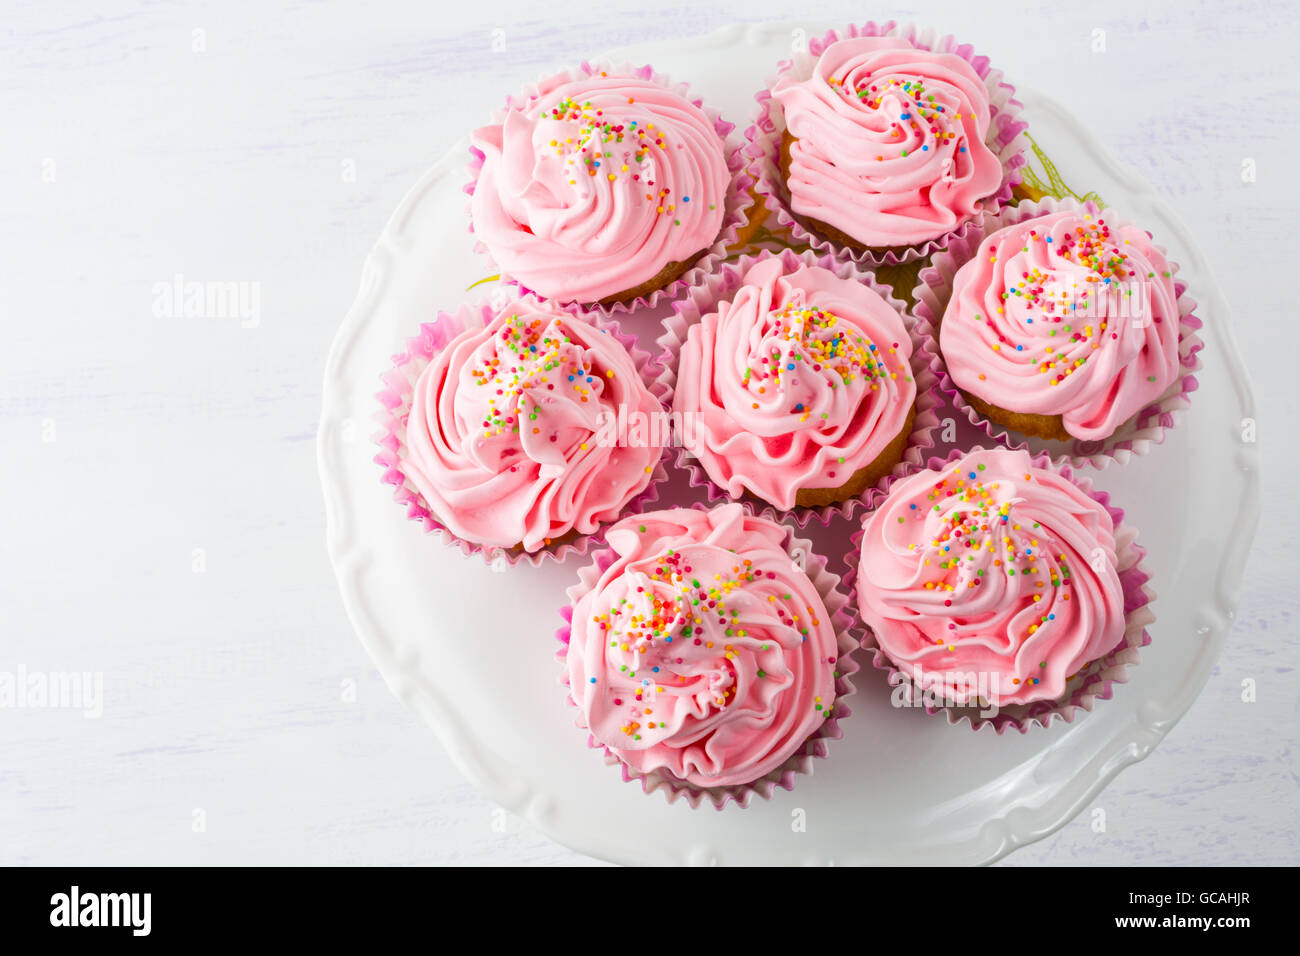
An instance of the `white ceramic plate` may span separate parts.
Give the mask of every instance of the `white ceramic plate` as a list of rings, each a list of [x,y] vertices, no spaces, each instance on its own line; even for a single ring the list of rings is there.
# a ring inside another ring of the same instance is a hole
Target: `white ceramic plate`
[[[1147,227],[1179,263],[1205,325],[1200,386],[1182,423],[1151,454],[1094,475],[1140,530],[1155,591],[1153,642],[1112,698],[1072,723],[1000,737],[948,726],[942,718],[891,707],[884,677],[864,662],[842,739],[791,792],[721,812],[672,804],[621,780],[574,726],[557,679],[555,628],[581,559],[497,572],[428,536],[391,500],[391,488],[381,484],[370,436],[380,373],[421,321],[467,297],[466,285],[489,272],[465,229],[465,144],[458,145],[419,181],[395,213],[363,269],[360,292],[337,335],[326,368],[318,451],[328,520],[328,545],[349,618],[394,693],[424,717],[467,777],[494,801],[525,818],[561,843],[593,856],[626,863],[983,863],[1052,832],[1088,804],[1123,767],[1145,757],[1193,702],[1213,666],[1236,606],[1241,570],[1258,519],[1259,446],[1242,440],[1243,420],[1253,417],[1253,398],[1230,331],[1227,308],[1197,246],[1150,186],[1126,170],[1055,103],[1018,84],[1032,134],[1071,185],[1091,190]],[[684,79],[727,117],[740,124],[751,114],[751,96],[791,46],[790,26],[737,26],[698,39],[624,49],[611,55]],[[840,574],[851,527],[842,521],[812,532]],[[662,497],[675,505],[692,499],[679,472]],[[649,345],[658,324],[640,320],[630,326]]]

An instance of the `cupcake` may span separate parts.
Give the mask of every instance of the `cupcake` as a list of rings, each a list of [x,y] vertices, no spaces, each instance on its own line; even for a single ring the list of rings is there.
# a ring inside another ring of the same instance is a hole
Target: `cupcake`
[[[734,499],[747,494],[781,509],[827,506],[859,496],[897,466],[916,430],[918,389],[915,375],[925,370],[901,315],[902,304],[878,290],[869,276],[829,259],[789,252],[742,259],[679,306],[680,322],[660,341],[678,352],[670,402],[684,448],[695,457],[710,480]],[[671,354],[660,363],[673,366]],[[925,416],[927,431],[934,416]]]
[[[1183,375],[1181,305],[1173,277],[1175,269],[1148,233],[1112,210],[1065,201],[1010,211],[986,224],[982,238],[973,233],[962,248],[950,249],[957,272],[937,290],[938,348],[953,386],[980,417],[1024,435],[1060,441],[1102,442],[1175,386]]]
[[[922,257],[976,217],[1008,200],[1024,159],[1024,125],[1016,119],[1020,108],[998,72],[953,39],[891,25],[868,24],[842,34],[833,32],[787,63],[759,100],[763,108],[750,153],[758,158],[759,192],[770,195],[797,237],[821,248],[830,245],[871,263],[908,261]]]
[[[899,480],[864,524],[855,582],[856,604],[882,662],[910,686],[909,704],[919,699],[960,711],[977,726],[991,720],[1000,730],[1010,723],[1023,731],[1031,720],[1046,724],[1054,713],[1069,719],[1075,708],[1109,695],[1109,682],[1124,679],[1123,664],[1134,660],[1150,618],[1134,532],[1119,525],[1123,515],[1068,472],[1022,450],[976,449]]]
[[[662,452],[662,441],[625,442],[616,422],[633,418],[652,423],[662,416],[662,406],[647,389],[635,360],[613,326],[605,327],[559,307],[525,295],[500,306],[465,307],[425,325],[386,378],[383,451],[377,460],[389,469],[384,478],[398,486],[397,499],[431,530],[439,527],[473,548],[535,554],[591,532],[618,517],[628,503],[646,496]]]
[[[732,798],[744,805],[755,792],[768,797],[776,785],[789,789],[795,774],[809,772],[811,757],[825,755],[825,738],[839,736],[836,718],[848,713],[838,700],[851,691],[845,675],[856,669],[846,657],[853,646],[836,579],[788,529],[732,503],[712,509],[677,509],[652,512],[620,521],[607,531],[608,546],[570,592],[569,625],[560,632],[565,678],[579,726],[588,729],[591,743],[624,769],[625,779],[640,779],[647,792],[663,788],[671,800],[683,794],[694,804],[705,799],[719,807]]]
[[[646,300],[673,286],[748,221],[742,208],[747,181],[733,183],[733,167],[742,163],[735,151],[729,165],[725,135],[733,128],[688,95],[684,85],[670,85],[646,69],[598,69],[586,65],[547,78],[510,103],[494,123],[473,131],[474,176],[470,208],[475,235],[504,275],[545,298],[606,306]]]

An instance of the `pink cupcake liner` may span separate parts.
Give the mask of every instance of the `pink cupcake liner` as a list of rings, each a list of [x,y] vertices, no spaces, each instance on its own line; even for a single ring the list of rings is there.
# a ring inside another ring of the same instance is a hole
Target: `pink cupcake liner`
[[[381,376],[384,387],[376,395],[382,409],[374,416],[381,429],[373,438],[380,450],[373,460],[383,468],[381,483],[394,486],[393,499],[404,508],[409,519],[420,522],[427,533],[435,533],[444,544],[458,548],[466,555],[478,554],[496,570],[523,562],[535,567],[548,558],[561,561],[572,554],[585,555],[593,541],[601,541],[606,521],[593,534],[579,535],[535,552],[482,545],[460,538],[438,520],[419,491],[411,484],[402,468],[406,455],[405,433],[417,379],[437,354],[461,332],[487,324],[500,310],[488,302],[477,304],[462,304],[455,313],[439,312],[433,321],[421,324],[420,333],[406,342],[404,351],[393,357],[393,366]],[[627,349],[643,380],[650,384],[654,367],[650,354],[638,347],[636,337],[623,333],[615,321],[600,319],[573,306],[563,310],[609,333]],[[655,466],[648,484],[621,509],[619,517],[645,510],[658,499],[658,485],[667,479],[666,464],[670,449],[665,447]],[[534,296],[511,297],[527,302],[540,303]]]
[[[901,688],[905,706],[923,709],[931,716],[942,713],[950,725],[968,724],[974,732],[989,726],[999,736],[1011,728],[1024,735],[1034,724],[1046,728],[1056,719],[1070,724],[1082,712],[1091,711],[1098,701],[1111,699],[1115,684],[1128,682],[1128,667],[1140,664],[1139,649],[1152,643],[1147,627],[1156,619],[1149,605],[1156,597],[1148,584],[1150,576],[1141,565],[1148,551],[1137,543],[1137,530],[1123,526],[1124,510],[1111,504],[1108,492],[1095,490],[1089,477],[1077,475],[1068,463],[1053,461],[1047,454],[1031,455],[1031,463],[1064,476],[1105,508],[1114,523],[1119,577],[1123,592],[1127,631],[1117,647],[1084,667],[1070,682],[1066,694],[1056,700],[1001,707],[995,716],[982,716],[978,706],[947,707],[921,702],[919,690],[877,645],[873,632],[858,613],[858,578],[864,529],[860,526],[851,538],[851,549],[844,560],[849,569],[844,578],[850,604],[862,627],[862,648],[872,652],[872,667],[886,673],[890,688]],[[937,471],[981,448],[953,449],[946,458],[933,457],[926,464],[899,476],[892,476],[889,483],[926,470]]]
[[[1179,349],[1180,377],[1162,397],[1138,412],[1103,441],[1074,440],[1063,442],[1022,435],[991,421],[969,404],[951,378],[939,345],[939,325],[950,298],[956,271],[975,256],[983,239],[998,229],[1060,210],[1077,210],[1122,219],[1113,209],[1103,210],[1094,203],[1045,197],[1036,202],[1025,201],[985,217],[961,237],[957,237],[919,273],[920,284],[913,291],[917,329],[926,340],[940,388],[953,407],[993,441],[1007,448],[1049,454],[1056,463],[1067,462],[1076,468],[1090,466],[1101,470],[1115,460],[1122,464],[1163,442],[1168,429],[1174,427],[1190,404],[1190,395],[1199,386],[1195,373],[1203,366],[1198,354],[1205,345],[1197,333],[1203,323],[1194,313],[1197,303],[1186,294],[1186,283],[1173,281],[1180,315]],[[1170,269],[1176,276],[1179,266],[1171,260]]]
[[[515,96],[508,96],[506,105],[493,114],[492,123],[502,122],[509,110],[522,108],[538,96],[541,85],[559,76],[574,81],[603,72],[649,80],[686,98],[705,113],[723,143],[731,179],[724,202],[724,216],[719,235],[690,268],[671,283],[647,295],[606,306],[599,303],[571,303],[606,318],[622,313],[631,313],[674,300],[712,271],[738,242],[740,229],[748,223],[748,210],[754,204],[750,189],[752,182],[746,170],[743,141],[735,132],[737,128],[699,98],[690,96],[688,83],[672,82],[668,76],[655,72],[649,65],[635,66],[625,63],[583,62],[577,66],[557,73],[546,73]],[[468,169],[470,180],[464,188],[468,197],[473,195],[485,158],[482,152],[471,146]],[[485,255],[490,267],[498,271],[502,280],[517,285],[523,292],[533,292],[520,282],[501,271],[483,241],[475,240],[475,251]],[[469,199],[465,208],[470,218],[468,230],[474,232]]]
[[[715,788],[698,787],[662,770],[646,773],[635,771],[620,760],[612,750],[588,734],[588,747],[602,751],[606,765],[620,767],[623,782],[639,782],[645,794],[662,792],[670,805],[682,799],[694,810],[706,801],[719,811],[732,801],[743,810],[754,798],[771,799],[777,789],[793,790],[797,776],[814,774],[814,759],[828,756],[828,741],[843,737],[839,722],[852,714],[844,701],[857,690],[849,678],[860,669],[853,655],[862,642],[856,630],[857,620],[839,577],[827,570],[827,559],[817,554],[809,541],[795,536],[793,529],[783,526],[787,534],[786,549],[794,561],[803,558],[807,573],[824,602],[837,635],[838,650],[834,700],[830,716],[785,763],[752,783]],[[600,576],[617,558],[613,549],[603,549],[592,554],[592,562],[579,570],[579,582],[565,591],[570,603],[560,611],[564,623],[555,633],[562,646],[555,657],[561,668],[560,684],[566,688],[565,704],[578,712],[578,706],[567,692],[569,681],[565,667],[572,626],[573,607],[583,596],[593,590]],[[745,502],[741,505],[749,516],[757,515],[751,503]],[[698,502],[691,506],[694,510],[709,511],[711,507]],[[580,711],[574,725],[587,730]]]
[[[856,263],[825,254],[787,250],[776,252],[764,249],[754,255],[743,255],[733,263],[724,263],[701,284],[692,288],[686,298],[674,305],[674,313],[663,321],[664,333],[655,343],[662,349],[656,360],[659,371],[650,389],[669,410],[672,406],[679,355],[691,327],[739,288],[743,278],[753,266],[774,256],[780,258],[786,270],[803,265],[821,267],[844,279],[855,279],[879,293],[903,318],[913,347],[911,366],[917,390],[914,423],[902,458],[892,471],[897,475],[922,464],[927,450],[936,446],[933,434],[941,424],[937,411],[943,402],[927,341],[915,332],[905,304],[893,295],[892,288]],[[783,510],[753,495],[741,498],[777,522],[790,518],[803,530],[815,519],[826,528],[836,515],[850,519],[859,509],[869,506],[887,485],[883,481],[853,498],[830,505]],[[691,488],[704,489],[709,504],[734,500],[726,489],[712,480],[698,459],[683,446],[677,449],[676,466],[689,474]]]
[[[887,21],[829,31],[824,37],[811,39],[805,61],[785,60],[778,63],[778,71],[757,95],[758,115],[745,132],[745,154],[754,191],[782,228],[790,233],[795,240],[819,252],[870,266],[895,265],[926,258],[972,227],[979,217],[967,221],[946,235],[898,250],[893,249],[858,251],[819,236],[801,223],[791,209],[779,167],[780,143],[786,128],[783,111],[770,92],[780,74],[801,66],[808,68],[831,42],[849,37],[900,36],[920,49],[958,55],[970,63],[990,94],[991,122],[985,143],[1003,163],[1003,180],[998,190],[982,202],[985,213],[1002,207],[1011,201],[1014,187],[1020,182],[1030,143],[1024,134],[1029,125],[1020,118],[1024,106],[1014,98],[1015,88],[1003,80],[1002,72],[991,67],[987,57],[976,55],[972,47],[933,29]]]

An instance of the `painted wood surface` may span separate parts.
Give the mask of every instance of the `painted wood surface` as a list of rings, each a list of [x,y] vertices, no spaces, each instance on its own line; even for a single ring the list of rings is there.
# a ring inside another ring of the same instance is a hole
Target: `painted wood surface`
[[[460,135],[538,71],[628,42],[705,33],[734,20],[787,19],[794,8],[765,0],[710,5],[555,2],[401,6],[335,3],[9,3],[0,33],[0,286],[4,332],[0,379],[0,671],[102,673],[102,717],[48,706],[0,709],[0,863],[589,863],[489,804],[464,783],[428,731],[387,692],[350,631],[326,560],[314,448],[323,362],[332,334],[353,296],[362,259],[406,189]],[[1246,575],[1238,619],[1216,672],[1191,712],[1148,760],[1124,772],[1100,798],[1105,832],[1089,811],[1005,863],[1300,863],[1297,648],[1296,376],[1289,342],[1297,229],[1300,80],[1294,58],[1298,8],[1280,3],[973,4],[944,1],[892,12],[951,31],[1070,109],[1169,199],[1215,263],[1255,385],[1265,462],[1265,514]],[[190,318],[159,289],[182,278],[244,292],[220,317]],[[860,18],[860,4],[822,3],[819,18]]]

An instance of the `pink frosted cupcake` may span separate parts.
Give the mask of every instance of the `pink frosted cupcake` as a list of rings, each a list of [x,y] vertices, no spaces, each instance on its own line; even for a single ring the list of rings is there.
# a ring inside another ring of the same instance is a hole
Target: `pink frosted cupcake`
[[[383,451],[377,460],[388,469],[384,478],[397,486],[396,498],[430,530],[441,529],[473,548],[533,556],[597,530],[649,492],[662,451],[662,442],[622,442],[616,426],[620,414],[653,422],[662,416],[662,407],[646,387],[637,363],[614,326],[604,327],[570,311],[525,296],[498,306],[467,306],[427,324],[386,378]]]
[[[640,779],[647,791],[664,788],[670,800],[684,794],[693,805],[705,799],[720,807],[732,798],[745,805],[753,792],[769,797],[774,786],[791,787],[794,774],[810,772],[810,758],[825,754],[825,738],[839,736],[835,720],[848,712],[838,701],[852,690],[844,675],[856,669],[847,658],[853,646],[837,578],[786,528],[731,503],[710,510],[680,509],[652,512],[620,521],[606,533],[611,552],[602,552],[571,591],[570,625],[561,631],[566,684],[593,747],[604,747],[610,760],[623,766],[626,779]]]
[[[897,481],[864,525],[854,584],[858,611],[874,637],[867,639],[916,696],[974,723],[1025,730],[1031,721],[1046,724],[1054,713],[1069,719],[1077,707],[1090,708],[1094,698],[1109,696],[1109,683],[1124,680],[1124,664],[1135,662],[1150,616],[1134,531],[1119,526],[1123,514],[1046,459],[1021,450],[977,449]]]
[[[925,255],[966,224],[1009,199],[1026,147],[1012,90],[986,62],[953,39],[911,27],[869,24],[812,41],[809,53],[795,55],[759,98],[762,109],[749,151],[757,160],[758,191],[773,199],[780,221],[820,249],[828,243],[858,259],[878,263],[908,261]]]
[[[669,325],[670,350],[678,352],[671,387],[674,419],[681,423],[683,446],[696,457],[711,481],[735,499],[747,493],[780,509],[825,507],[856,498],[879,481],[901,461],[906,447],[919,440],[917,374],[926,375],[926,364],[917,353],[902,315],[903,304],[879,291],[870,277],[827,259],[787,252],[777,256],[767,254],[726,267],[720,288],[698,289],[688,304],[701,314],[681,330]],[[919,431],[928,436],[934,416],[925,415]]]
[[[925,286],[917,292],[923,330],[934,337],[955,398],[977,424],[1000,426],[1026,436],[1069,443],[1076,455],[1157,438],[1148,420],[1163,403],[1171,409],[1182,407],[1195,380],[1183,380],[1197,364],[1196,320],[1174,279],[1176,268],[1147,232],[1115,211],[1067,201],[1047,201],[1006,210],[936,259],[935,267],[922,273]]]
[[[670,85],[645,68],[583,66],[546,78],[509,103],[495,122],[472,132],[474,158],[471,209],[474,233],[504,275],[547,299],[605,306],[654,299],[658,293],[674,286],[716,246],[716,252],[744,218],[733,177],[742,163],[737,150],[729,150],[724,138],[733,127],[689,97],[684,85]]]

